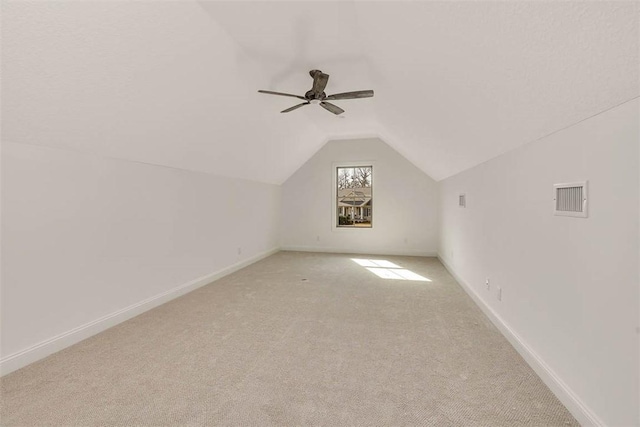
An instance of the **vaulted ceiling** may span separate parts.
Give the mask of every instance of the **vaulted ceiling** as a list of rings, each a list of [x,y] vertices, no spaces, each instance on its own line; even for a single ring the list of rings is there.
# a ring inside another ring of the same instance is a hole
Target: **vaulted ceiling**
[[[281,184],[328,140],[377,135],[436,180],[442,179],[639,96],[638,17],[640,10],[638,2],[394,2],[252,2],[184,1],[75,2],[50,0],[45,2],[3,2],[2,11],[2,140],[58,147],[148,163]],[[375,98],[335,102],[347,111],[339,117],[311,105],[284,115],[278,112],[297,103],[295,99],[257,94],[258,88],[302,94],[312,86],[308,71],[317,68],[331,75],[326,93],[374,88]]]

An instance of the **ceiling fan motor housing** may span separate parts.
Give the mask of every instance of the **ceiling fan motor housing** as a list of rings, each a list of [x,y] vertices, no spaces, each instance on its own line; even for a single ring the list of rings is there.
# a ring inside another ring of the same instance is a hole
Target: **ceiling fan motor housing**
[[[312,90],[310,90],[305,93],[305,98],[307,98],[309,100],[322,100],[326,98],[326,93],[324,92],[320,93],[322,94],[317,94]]]

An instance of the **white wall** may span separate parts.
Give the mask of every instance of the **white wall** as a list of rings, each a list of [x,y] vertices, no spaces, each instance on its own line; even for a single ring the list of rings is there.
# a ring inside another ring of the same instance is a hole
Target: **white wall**
[[[78,339],[86,335],[86,331],[77,331],[85,326],[94,333],[102,327],[91,323],[200,278],[203,284],[231,266],[250,260],[277,247],[280,200],[280,186],[228,178],[32,145],[4,143],[2,149],[2,303],[1,323],[3,371],[8,371],[77,340],[65,335],[72,331]],[[120,313],[115,320],[122,320],[128,313]],[[112,318],[101,326],[114,324]]]
[[[378,138],[363,139],[330,141],[288,179],[282,186],[282,226],[281,241],[283,249],[362,253],[433,255],[437,252],[437,183]],[[373,229],[334,229],[335,213],[333,207],[333,180],[336,162],[347,164],[361,161],[374,163],[373,188],[374,193],[373,208]]]
[[[591,419],[613,426],[639,425],[639,335],[636,330],[639,317],[639,183],[638,122],[639,104],[637,99],[440,182],[441,232],[440,256],[470,289],[533,353],[591,413]],[[588,219],[552,216],[553,184],[589,180],[589,215]],[[466,193],[467,209],[458,208],[457,197],[460,192]],[[503,288],[503,299],[500,303],[496,297],[496,286]],[[492,290],[486,291],[485,277],[490,277]]]

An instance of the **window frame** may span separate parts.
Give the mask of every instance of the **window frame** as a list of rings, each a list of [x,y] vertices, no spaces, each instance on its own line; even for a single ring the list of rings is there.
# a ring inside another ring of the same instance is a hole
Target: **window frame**
[[[331,225],[332,231],[337,232],[342,232],[346,230],[373,230],[374,226],[373,212],[372,211],[371,226],[369,227],[343,226],[338,226],[337,185],[338,168],[344,168],[371,167],[372,171],[371,178],[371,199],[376,200],[375,191],[375,182],[376,162],[372,161],[342,161],[340,162],[333,162],[331,170],[332,182],[332,202]]]

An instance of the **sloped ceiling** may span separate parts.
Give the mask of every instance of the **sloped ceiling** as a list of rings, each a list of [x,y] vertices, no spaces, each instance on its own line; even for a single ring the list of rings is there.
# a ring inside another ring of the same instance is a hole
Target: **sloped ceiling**
[[[433,178],[442,179],[639,96],[638,2],[227,2],[191,1],[67,2],[50,0],[46,2],[4,2],[2,8],[2,140],[59,147],[131,160],[271,183],[281,183],[329,139],[378,135]],[[278,112],[297,103],[295,99],[257,94],[258,88],[302,94],[312,85],[307,71],[316,67],[331,75],[326,93],[374,88],[375,98],[335,102],[347,111],[344,117],[337,117],[316,106],[308,106],[285,115]]]

